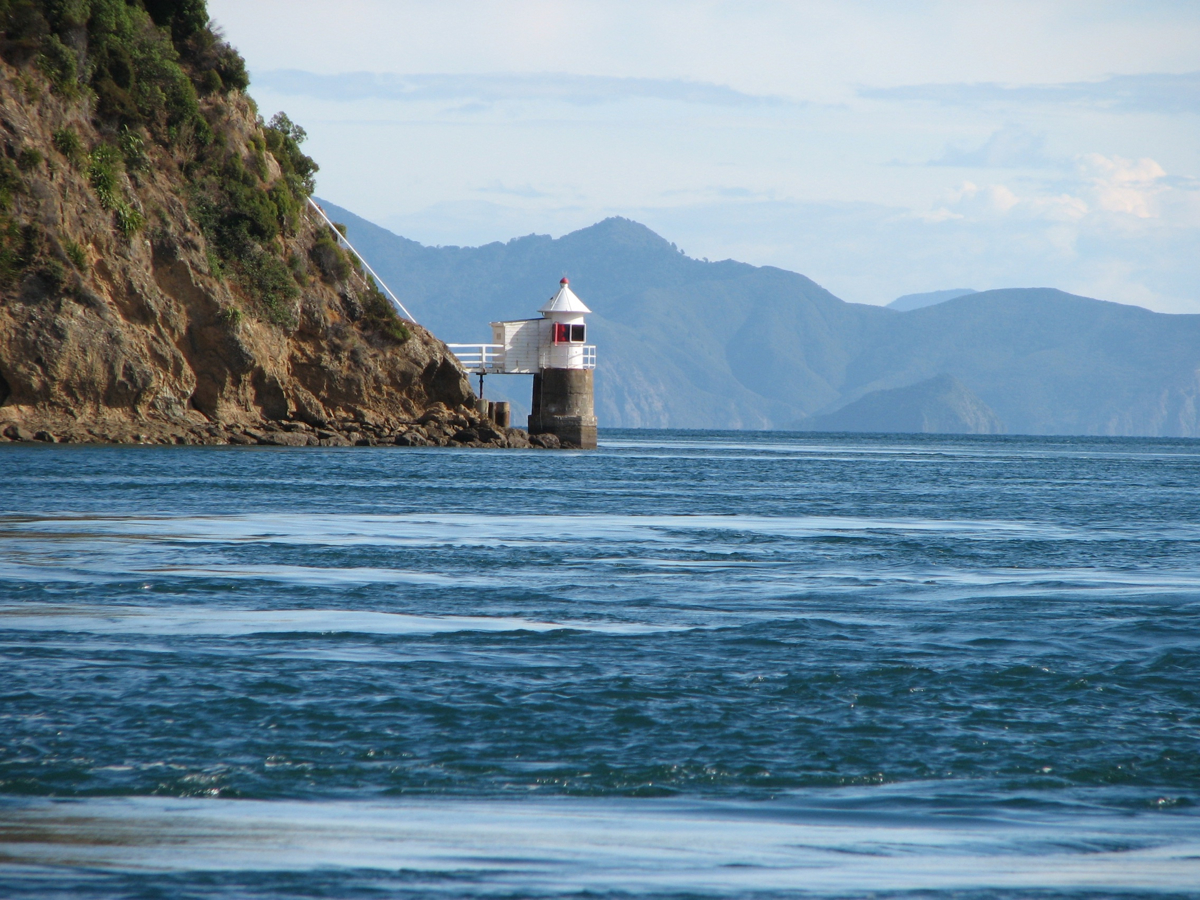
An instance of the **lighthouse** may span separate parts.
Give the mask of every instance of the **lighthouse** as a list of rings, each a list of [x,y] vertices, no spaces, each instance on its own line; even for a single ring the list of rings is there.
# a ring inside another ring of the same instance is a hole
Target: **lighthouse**
[[[594,371],[596,363],[596,347],[587,343],[587,324],[585,318],[591,311],[572,290],[568,278],[562,277],[557,291],[539,310],[541,318],[491,323],[493,344],[448,344],[468,371],[481,376],[489,374],[533,374],[533,395],[528,425],[529,435],[552,434],[565,444],[592,450],[597,446],[597,423],[594,410]]]
[[[594,409],[594,383],[595,347],[586,343],[585,315],[592,311],[571,290],[568,278],[562,277],[558,291],[540,310],[545,324],[541,330],[547,334],[545,350],[534,378],[531,414],[528,421],[530,434],[553,433],[561,440],[586,449],[595,448],[597,444],[597,425]]]

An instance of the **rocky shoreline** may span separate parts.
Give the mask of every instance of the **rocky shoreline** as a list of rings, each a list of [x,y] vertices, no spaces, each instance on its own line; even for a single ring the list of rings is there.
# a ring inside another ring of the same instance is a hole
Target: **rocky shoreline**
[[[573,449],[551,434],[529,436],[523,429],[500,427],[463,407],[452,409],[438,402],[415,420],[389,420],[369,414],[316,424],[290,420],[255,423],[198,423],[182,429],[178,423],[147,421],[137,426],[125,423],[113,430],[98,425],[67,422],[29,427],[13,423],[0,428],[0,443],[179,445],[219,445],[313,447],[395,446],[400,447],[459,447],[505,449]]]

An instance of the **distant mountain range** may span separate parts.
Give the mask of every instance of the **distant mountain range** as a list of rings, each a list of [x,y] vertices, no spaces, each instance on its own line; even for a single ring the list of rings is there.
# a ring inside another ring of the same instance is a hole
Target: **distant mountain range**
[[[943,374],[907,387],[878,390],[865,395],[834,412],[810,417],[792,425],[795,430],[834,432],[867,432],[969,434],[1003,434],[1003,426],[996,414],[959,380],[949,375]]]
[[[537,234],[475,248],[428,247],[395,235],[332,204],[323,203],[332,218],[347,225],[349,237],[423,325],[448,342],[490,341],[490,320],[533,317],[563,274],[593,311],[590,338],[598,345],[597,410],[602,426],[706,428],[853,428],[857,430],[935,430],[1051,434],[1200,436],[1200,315],[1168,315],[1043,288],[973,292],[907,311],[844,302],[801,274],[731,261],[711,262],[692,259],[643,225],[616,217],[556,239]],[[494,376],[487,389],[528,403],[525,381]],[[889,413],[899,402],[910,407],[907,418]]]
[[[972,289],[959,288],[929,292],[904,295],[887,304],[887,308],[899,311],[909,311],[934,305],[976,292]]]

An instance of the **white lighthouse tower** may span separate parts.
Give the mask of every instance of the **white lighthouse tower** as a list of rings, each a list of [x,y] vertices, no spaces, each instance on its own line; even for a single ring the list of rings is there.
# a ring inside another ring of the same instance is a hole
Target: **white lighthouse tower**
[[[448,344],[468,371],[481,376],[489,374],[534,374],[532,408],[528,425],[530,434],[555,434],[563,443],[593,450],[597,444],[597,423],[594,411],[594,371],[596,363],[595,346],[587,343],[586,315],[591,311],[570,288],[569,279],[563,277],[557,291],[539,310],[542,318],[491,323],[493,344]]]
[[[584,316],[591,311],[570,288],[568,278],[563,277],[559,289],[539,310],[549,327],[545,360],[540,362],[540,368],[579,369],[594,368],[594,353],[591,366],[586,365],[586,325]]]

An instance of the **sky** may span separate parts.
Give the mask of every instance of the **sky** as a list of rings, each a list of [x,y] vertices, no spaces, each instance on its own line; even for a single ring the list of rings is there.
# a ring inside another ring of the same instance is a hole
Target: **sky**
[[[472,246],[533,233],[559,236],[616,214],[640,221],[697,258],[734,259],[801,272],[849,302],[884,304],[903,294],[952,288],[1049,287],[1165,312],[1200,313],[1200,2],[1004,2],[838,2],[506,0],[502,2],[375,0],[209,0],[210,13],[251,69],[251,93],[266,119],[281,109],[309,133],[304,149],[319,162],[318,196],[425,244]]]

